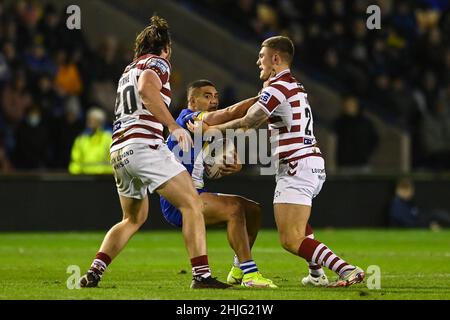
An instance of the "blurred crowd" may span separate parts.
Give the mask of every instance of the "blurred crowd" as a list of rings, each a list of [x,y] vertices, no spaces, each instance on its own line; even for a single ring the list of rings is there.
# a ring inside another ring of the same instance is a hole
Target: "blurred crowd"
[[[364,101],[370,101],[378,113],[393,118],[401,126],[410,131],[412,139],[414,167],[427,166],[450,169],[450,6],[448,0],[380,0],[376,1],[356,0],[323,0],[305,1],[283,0],[237,0],[230,6],[230,1],[198,0],[201,4],[215,12],[220,12],[222,18],[227,19],[235,26],[242,26],[243,34],[260,41],[268,37],[281,34],[290,36],[296,46],[296,61],[301,67],[312,67],[308,74],[335,87],[346,95],[352,94]],[[377,4],[381,11],[381,30],[369,30],[366,25],[368,5]]]
[[[217,14],[242,31],[241,36],[259,40],[275,35],[282,34],[290,36],[296,45],[296,61],[309,75],[334,87],[343,94],[342,113],[336,120],[334,128],[338,138],[337,162],[339,167],[355,167],[366,168],[378,143],[378,135],[372,123],[364,114],[364,108],[368,106],[380,113],[393,116],[399,125],[409,130],[412,140],[414,168],[429,167],[437,169],[450,169],[450,0],[376,0],[322,0],[306,1],[284,0],[196,0],[195,3]],[[115,38],[107,37],[99,44],[88,44],[81,30],[69,30],[66,26],[67,14],[42,1],[22,0],[5,2],[0,0],[0,172],[43,169],[68,170],[72,148],[76,137],[91,130],[87,124],[87,111],[93,107],[105,111],[107,126],[112,123],[116,83],[123,69],[133,58],[132,48],[122,48]],[[381,8],[381,30],[370,30],[366,28],[367,6],[375,3]],[[233,87],[222,95],[230,98],[223,105],[234,103]],[[347,150],[356,150],[360,157],[347,157]]]
[[[76,137],[84,131],[89,129],[86,125],[86,111],[94,106],[104,111],[108,119],[107,124],[111,124],[115,99],[116,83],[125,65],[132,61],[132,51],[120,48],[115,38],[106,37],[103,42],[93,46],[89,46],[81,30],[69,30],[66,26],[67,13],[41,1],[14,1],[4,2],[0,0],[0,171],[52,169],[67,171],[70,160],[72,146]]]

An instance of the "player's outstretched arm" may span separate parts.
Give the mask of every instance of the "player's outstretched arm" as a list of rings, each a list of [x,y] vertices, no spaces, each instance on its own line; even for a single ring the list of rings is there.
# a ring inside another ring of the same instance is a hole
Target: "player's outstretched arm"
[[[206,113],[203,115],[202,120],[209,125],[215,125],[227,122],[236,119],[243,117],[247,112],[252,105],[257,101],[258,97],[251,97],[253,98],[246,99],[224,109],[219,110]]]
[[[180,146],[183,151],[188,151],[193,142],[189,133],[178,125],[170,113],[163,100],[160,94],[160,92],[162,85],[160,80],[154,72],[149,70],[144,70],[138,80],[138,92],[144,105],[156,118],[161,123],[168,128],[169,132],[173,135],[180,145]]]
[[[251,106],[246,115],[240,118],[229,121],[225,123],[211,126],[201,121],[196,121],[195,123],[189,122],[187,124],[188,128],[192,133],[200,129],[204,132],[210,129],[215,129],[224,132],[228,129],[240,129],[247,130],[251,128],[257,128],[266,121],[269,117],[267,114],[257,102]]]

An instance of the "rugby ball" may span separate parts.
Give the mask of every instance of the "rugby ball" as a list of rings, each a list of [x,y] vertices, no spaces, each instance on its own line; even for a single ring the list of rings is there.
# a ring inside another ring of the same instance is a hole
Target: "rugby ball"
[[[221,177],[220,169],[226,166],[226,159],[228,159],[228,163],[234,163],[234,155],[236,151],[233,141],[229,139],[219,139],[212,142],[207,145],[204,150],[204,162],[205,174],[207,178],[212,179],[217,179]]]

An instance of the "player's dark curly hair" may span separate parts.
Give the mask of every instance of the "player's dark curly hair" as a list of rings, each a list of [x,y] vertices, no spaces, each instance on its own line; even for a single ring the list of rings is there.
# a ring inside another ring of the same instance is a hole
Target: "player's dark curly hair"
[[[169,31],[169,26],[166,20],[156,15],[153,15],[150,20],[150,24],[142,31],[138,35],[136,38],[134,51],[135,53],[134,57],[135,59],[143,55],[148,54],[153,54],[160,55],[163,49],[171,45],[171,39]]]

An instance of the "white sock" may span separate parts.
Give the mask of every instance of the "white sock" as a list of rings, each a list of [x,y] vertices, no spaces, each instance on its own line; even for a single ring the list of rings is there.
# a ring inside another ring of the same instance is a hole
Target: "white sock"
[[[233,264],[233,266],[238,268],[240,267],[240,263],[238,258],[237,255],[234,255]]]

